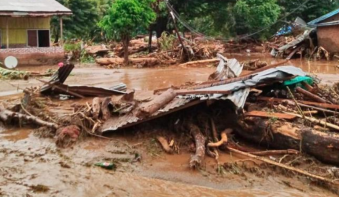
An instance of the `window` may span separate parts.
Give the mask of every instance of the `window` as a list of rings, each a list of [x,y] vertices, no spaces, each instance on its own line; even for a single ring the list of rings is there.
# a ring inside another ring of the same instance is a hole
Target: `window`
[[[27,30],[27,40],[28,38],[27,45],[30,47],[50,47],[50,34],[49,30]]]

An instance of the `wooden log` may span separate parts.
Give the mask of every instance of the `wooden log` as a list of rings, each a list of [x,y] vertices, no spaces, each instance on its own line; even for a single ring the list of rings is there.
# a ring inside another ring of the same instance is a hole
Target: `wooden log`
[[[314,87],[313,87],[304,81],[302,82],[301,82],[303,86],[307,89],[307,91],[314,93]]]
[[[164,137],[158,136],[157,139],[160,144],[165,152],[171,154],[173,153],[173,149],[169,146],[168,142]]]
[[[276,155],[294,154],[299,154],[300,152],[296,150],[292,149],[288,149],[286,150],[269,150],[265,151],[251,152],[250,153],[254,155],[261,156]]]
[[[303,140],[302,141],[302,150],[305,152],[310,153],[318,159],[324,162],[338,165],[339,163],[339,134],[338,134],[331,132],[322,132],[315,130],[308,129],[308,130],[303,131],[301,134]]]
[[[101,99],[99,97],[95,97],[92,101],[92,113],[93,119],[98,119],[100,114],[101,104]]]
[[[238,119],[238,126],[236,126],[235,131],[242,137],[253,143],[256,143],[266,148],[283,149],[291,149],[300,150],[300,129],[288,122],[284,122],[279,120],[272,122],[268,118],[252,117],[246,117],[243,119]]]
[[[101,106],[102,118],[104,120],[108,120],[111,116],[111,112],[109,108],[110,103],[111,101],[111,97],[107,97],[103,99],[102,100]]]
[[[185,63],[177,65],[181,67],[193,66],[208,64],[212,64],[217,63],[221,60],[218,59],[209,59],[205,60],[192,61]]]
[[[130,62],[133,64],[140,64],[142,63],[147,65],[148,66],[152,66],[158,64],[158,60],[155,58],[130,58],[129,61]],[[97,63],[101,65],[119,64],[123,64],[124,63],[124,59],[122,58],[100,58],[96,60],[96,64]]]
[[[189,129],[195,141],[195,145],[196,149],[195,155],[191,156],[190,163],[190,167],[193,168],[199,168],[205,156],[205,143],[206,139],[205,138],[198,127],[197,126],[193,124],[189,124]]]
[[[253,111],[245,113],[245,116],[262,117],[273,118],[284,119],[291,120],[297,117],[297,116],[292,115],[288,114],[280,113],[274,113],[262,111]]]
[[[136,114],[138,118],[143,117],[147,117],[154,113],[160,109],[162,108],[176,97],[176,93],[173,89],[169,89],[157,96],[152,100],[149,102],[142,104],[140,108]]]
[[[257,73],[263,71],[273,68],[275,68],[288,62],[288,60],[287,60],[280,62],[266,66],[258,69],[254,71],[247,74],[246,76],[252,75]]]
[[[310,92],[299,87],[298,88],[297,86],[296,91],[302,94],[315,101],[322,103],[328,103],[327,101],[320,97]]]
[[[57,129],[58,129],[59,125],[57,124],[45,121],[35,116],[31,115],[27,115],[20,113],[15,112],[8,110],[2,105],[0,105],[0,120],[7,122],[11,121],[12,119],[23,120],[34,123],[41,126],[46,126],[50,128]]]

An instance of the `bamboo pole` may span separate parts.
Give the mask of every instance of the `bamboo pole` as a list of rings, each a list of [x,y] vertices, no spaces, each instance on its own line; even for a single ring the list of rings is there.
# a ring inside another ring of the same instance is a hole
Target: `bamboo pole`
[[[310,121],[314,123],[317,123],[327,127],[329,127],[333,129],[339,130],[339,126],[335,125],[331,123],[327,123],[326,121],[315,119],[317,118],[308,117],[306,116],[302,117],[301,115],[292,113],[284,112],[287,114],[294,115],[300,118],[303,118]]]
[[[243,152],[239,150],[229,147],[228,148],[229,150],[236,153],[252,158],[267,163],[283,168],[309,177],[322,181],[339,186],[339,182],[338,182],[334,180],[328,179],[324,177],[312,174],[303,170],[299,169],[283,164],[273,161],[269,159],[257,156],[250,153]]]

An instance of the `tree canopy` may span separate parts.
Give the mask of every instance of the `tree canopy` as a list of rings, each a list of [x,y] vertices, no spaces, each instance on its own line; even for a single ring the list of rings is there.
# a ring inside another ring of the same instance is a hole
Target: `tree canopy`
[[[142,28],[147,29],[150,24],[154,21],[156,17],[155,13],[151,7],[151,3],[153,3],[153,0],[116,0],[111,7],[108,12],[106,16],[99,22],[99,26],[103,29],[109,39],[110,38],[121,39],[123,42],[125,57],[125,64],[128,60],[128,45],[132,35],[136,32]]]
[[[250,34],[257,32],[256,38],[263,38],[268,37],[275,33],[281,26],[292,21],[298,16],[308,22],[338,8],[339,8],[339,0],[263,0],[168,0],[182,20],[195,29],[209,36],[226,38],[235,37],[239,35]],[[91,39],[102,36],[100,32],[103,29],[107,37],[111,39],[121,39],[121,32],[128,33],[129,36],[139,33],[147,33],[148,28],[156,31],[159,37],[163,31],[171,31],[172,26],[165,0],[57,0],[61,3],[68,7],[73,11],[74,15],[65,20],[65,35],[66,39],[76,38],[87,39]],[[52,22],[53,29],[58,29],[58,22],[56,18]],[[179,24],[180,31],[187,31],[187,28]]]

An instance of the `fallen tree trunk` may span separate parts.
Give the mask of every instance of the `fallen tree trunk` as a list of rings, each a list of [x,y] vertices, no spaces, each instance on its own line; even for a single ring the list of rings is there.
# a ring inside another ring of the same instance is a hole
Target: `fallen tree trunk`
[[[46,126],[50,128],[57,129],[58,129],[59,125],[57,124],[45,121],[35,116],[22,114],[22,113],[15,112],[5,109],[5,107],[1,105],[0,106],[0,120],[5,121],[3,122],[8,122],[12,120],[14,118],[19,120],[23,120],[34,123],[41,126]]]
[[[278,120],[273,123],[268,119],[261,118],[255,117],[248,117],[243,120],[239,121],[239,126],[235,129],[238,134],[244,138],[254,143],[257,143],[262,146],[266,148],[287,149],[302,150],[302,152],[315,156],[319,160],[323,162],[328,163],[339,165],[339,134],[331,132],[321,132],[307,128],[300,129],[290,123],[286,122],[282,122]]]
[[[293,149],[300,150],[300,129],[294,126],[290,123],[277,120],[273,122],[266,118],[252,117],[246,117],[238,121],[239,126],[235,130],[239,135],[248,140],[252,142],[257,143],[265,147],[280,149]]]
[[[163,107],[171,101],[176,97],[176,92],[172,89],[168,89],[168,90],[157,96],[152,100],[149,102],[142,104],[136,115],[140,118],[141,117],[147,117],[149,116]]]
[[[309,129],[311,130],[307,130],[303,131],[301,135],[303,140],[302,141],[302,149],[303,151],[311,154],[317,158],[318,159],[324,162],[338,165],[339,163],[339,134],[337,134],[330,132],[321,132],[314,130]]]
[[[155,58],[129,58],[129,62],[133,64],[143,64],[149,66],[153,66],[157,64],[158,64],[158,60]],[[97,63],[101,65],[119,64],[119,65],[124,63],[124,58],[100,58],[96,60],[96,64]]]
[[[195,142],[196,151],[194,155],[191,156],[190,165],[191,168],[196,168],[200,166],[205,156],[205,143],[206,139],[205,138],[198,127],[197,126],[193,124],[189,124],[189,128],[190,132],[194,138]]]

